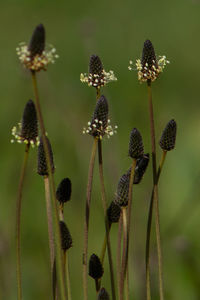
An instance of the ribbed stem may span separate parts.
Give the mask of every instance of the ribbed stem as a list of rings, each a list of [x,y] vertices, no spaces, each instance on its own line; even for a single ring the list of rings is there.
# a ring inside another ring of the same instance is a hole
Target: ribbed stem
[[[150,127],[151,137],[152,153],[152,157],[153,177],[154,192],[153,195],[153,205],[155,205],[155,211],[156,231],[157,250],[158,254],[158,261],[159,281],[159,286],[160,300],[164,300],[163,289],[163,280],[162,275],[163,277],[162,266],[162,256],[161,249],[160,228],[159,212],[158,193],[158,188],[156,180],[157,175],[156,158],[156,154],[155,133],[154,118],[153,109],[152,96],[151,81],[148,81],[147,85],[148,93],[149,110],[150,118]]]
[[[88,238],[89,222],[90,210],[91,196],[92,188],[93,174],[95,158],[97,146],[98,139],[96,138],[94,138],[94,140],[92,150],[89,167],[88,178],[87,188],[86,197],[85,217],[84,226],[84,240],[83,259],[83,286],[84,296],[84,300],[87,300],[88,298],[88,286],[87,273],[87,269],[88,243]]]
[[[48,176],[44,176],[45,193],[46,205],[47,219],[48,227],[49,245],[50,252],[50,256],[51,272],[53,271],[53,267],[55,252],[54,238],[53,233],[53,227],[52,212],[51,205],[50,188],[49,178]]]
[[[30,144],[28,143],[25,148],[24,158],[21,171],[18,190],[17,196],[16,207],[16,263],[17,283],[17,299],[20,300],[22,299],[22,292],[21,273],[21,248],[20,244],[21,230],[21,209],[22,197],[22,193],[24,181],[25,173],[27,165],[28,157],[29,152]]]
[[[62,260],[63,255],[61,251],[61,242],[60,233],[59,218],[56,197],[56,193],[54,179],[51,167],[51,162],[49,150],[46,138],[46,132],[43,119],[42,113],[41,111],[39,97],[37,85],[36,75],[34,71],[31,72],[32,76],[32,80],[35,97],[35,107],[36,105],[37,116],[39,123],[41,131],[44,148],[47,164],[48,171],[51,190],[51,194],[54,219],[54,232],[55,236],[56,252],[56,259],[57,267],[56,269],[58,273],[59,282],[61,299],[66,300],[67,298],[65,287],[64,270],[63,263],[62,265],[63,258]]]
[[[151,300],[150,280],[150,241],[152,222],[153,208],[153,204],[154,188],[152,191],[149,209],[148,218],[147,230],[146,239],[146,286],[147,300]],[[157,173],[157,179],[156,183],[158,184],[160,176],[162,169],[166,156],[167,152],[165,151],[164,150],[162,156]]]

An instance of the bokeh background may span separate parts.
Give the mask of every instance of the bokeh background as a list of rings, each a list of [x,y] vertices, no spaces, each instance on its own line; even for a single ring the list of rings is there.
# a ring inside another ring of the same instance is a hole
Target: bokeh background
[[[0,0],[0,67],[1,71],[0,90],[1,99],[0,106],[1,159],[0,168],[0,299],[16,300],[15,233],[15,216],[16,196],[20,172],[24,151],[24,145],[10,144],[11,129],[21,118],[25,103],[34,96],[30,75],[19,63],[15,49],[20,41],[28,42],[35,26],[42,22],[46,28],[47,42],[55,46],[60,57],[54,65],[49,66],[48,71],[38,74],[40,96],[47,130],[52,144],[56,166],[55,179],[57,185],[63,177],[70,177],[73,185],[72,201],[66,205],[65,219],[73,237],[73,247],[69,251],[71,281],[73,299],[83,299],[81,258],[83,246],[83,232],[84,210],[88,168],[92,142],[91,136],[82,136],[82,129],[90,119],[95,105],[95,90],[80,82],[80,72],[87,72],[90,54],[100,55],[106,70],[114,70],[118,80],[104,88],[103,92],[109,102],[110,116],[113,124],[118,124],[118,134],[111,139],[103,142],[106,189],[108,202],[113,200],[119,178],[128,168],[131,162],[127,155],[130,130],[136,126],[143,135],[146,152],[150,152],[150,134],[146,85],[138,84],[136,72],[127,71],[129,61],[140,57],[144,40],[149,39],[153,42],[157,55],[166,55],[170,62],[161,76],[153,85],[153,95],[157,142],[168,120],[173,118],[177,121],[178,127],[176,149],[168,154],[159,185],[161,230],[164,268],[164,286],[166,299],[200,300],[200,246],[199,237],[200,219],[199,183],[200,169],[200,102],[199,94],[200,78],[199,74],[200,66],[200,0],[138,1],[131,0],[73,1],[28,1]],[[43,179],[37,173],[37,150],[31,150],[23,196],[22,215],[22,277],[24,299],[29,300],[51,299],[47,229]],[[145,267],[144,263],[147,216],[152,184],[152,169],[150,164],[141,184],[134,187],[131,239],[130,266],[131,299],[145,299]],[[96,164],[92,200],[92,208],[89,241],[89,254],[99,254],[104,236],[103,213],[102,209],[97,165]],[[152,299],[158,299],[158,284],[155,234],[152,238]],[[115,256],[117,244],[117,224],[112,229],[112,248]],[[103,284],[110,292],[108,268],[106,263]],[[89,279],[89,299],[95,299],[94,283]],[[158,145],[157,149],[159,161],[161,153]]]

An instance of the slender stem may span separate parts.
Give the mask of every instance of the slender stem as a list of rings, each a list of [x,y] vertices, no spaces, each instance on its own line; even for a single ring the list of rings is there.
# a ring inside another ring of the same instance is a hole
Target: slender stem
[[[102,247],[100,258],[101,263],[103,266],[104,262],[105,255],[107,243],[107,234],[105,233],[104,241]],[[110,224],[109,225],[109,235],[110,233],[112,223]]]
[[[123,300],[124,283],[125,277],[125,258],[126,254],[127,236],[127,207],[122,207],[122,211],[123,229],[123,247],[122,260],[120,274],[120,288],[119,299],[122,300]]]
[[[71,293],[71,288],[70,279],[69,264],[68,253],[66,250],[64,255],[65,261],[65,270],[66,276],[67,288],[68,300],[72,300]]]
[[[160,227],[159,213],[158,192],[158,188],[156,180],[157,178],[156,156],[155,132],[154,120],[153,109],[152,96],[151,81],[148,81],[147,85],[148,93],[148,97],[149,107],[151,136],[152,152],[152,157],[153,177],[154,192],[153,195],[153,204],[151,205],[155,204],[155,212],[156,230],[156,234],[157,248],[158,256],[159,286],[160,300],[164,300],[163,289],[163,280],[162,276],[163,272],[162,271],[162,255],[161,248]]]
[[[49,241],[50,257],[51,269],[51,273],[53,270],[53,266],[55,253],[55,249],[53,233],[53,226],[52,213],[51,204],[50,189],[49,178],[48,176],[44,176],[45,193],[46,205],[47,216],[48,230]]]
[[[25,173],[27,165],[28,157],[29,152],[30,144],[28,143],[25,148],[24,158],[21,171],[18,190],[17,196],[16,207],[16,263],[17,283],[17,299],[20,300],[22,299],[22,292],[21,273],[21,248],[20,244],[21,228],[21,209],[22,197],[22,193],[24,181]]]
[[[59,281],[61,298],[62,300],[66,300],[67,299],[66,294],[63,263],[62,265],[63,258],[62,260],[63,255],[61,251],[61,240],[60,233],[59,218],[56,197],[56,193],[54,179],[51,166],[51,162],[49,150],[46,138],[46,132],[43,119],[41,110],[37,85],[36,75],[34,71],[31,72],[33,86],[35,97],[35,102],[37,114],[37,116],[39,123],[41,131],[44,148],[47,164],[48,171],[51,190],[53,208],[54,216],[54,231],[55,237],[56,253],[56,257],[57,269]]]
[[[118,294],[120,298],[120,285],[121,279],[120,281],[121,276],[120,271],[121,273],[121,247],[122,231],[122,212],[121,212],[119,220],[118,229],[118,233],[117,250],[117,278]]]
[[[98,86],[96,89],[96,99],[97,101],[100,97],[100,88]]]
[[[101,187],[102,202],[103,206],[105,223],[106,235],[107,240],[108,256],[110,271],[111,288],[112,292],[112,299],[114,300],[116,299],[115,290],[114,276],[113,265],[111,249],[109,233],[109,224],[107,216],[107,207],[105,191],[104,179],[103,170],[103,165],[102,146],[102,142],[99,138],[98,143],[98,148],[99,168],[99,172]]]
[[[150,282],[150,240],[151,232],[152,220],[153,208],[153,204],[154,188],[153,188],[151,196],[149,211],[148,216],[147,232],[146,237],[146,284],[147,300],[149,300],[151,299]],[[166,156],[167,151],[163,151],[162,157],[161,159],[157,173],[157,178],[156,183],[158,184],[160,176],[162,169]]]
[[[87,266],[88,246],[88,240],[89,222],[90,210],[91,196],[92,188],[93,174],[95,158],[97,146],[98,139],[96,138],[95,137],[93,144],[91,156],[90,160],[88,176],[88,180],[86,196],[85,218],[84,225],[84,240],[83,259],[83,286],[84,296],[84,300],[87,300],[88,298],[88,290],[87,271]]]

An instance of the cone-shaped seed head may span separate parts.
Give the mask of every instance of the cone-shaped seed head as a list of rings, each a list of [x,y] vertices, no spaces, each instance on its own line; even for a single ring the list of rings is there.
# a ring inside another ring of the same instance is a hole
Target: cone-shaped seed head
[[[33,33],[29,44],[28,49],[30,52],[32,57],[33,57],[38,54],[39,56],[44,51],[45,45],[45,29],[43,25],[41,24],[39,24],[35,29]]]
[[[159,143],[161,148],[165,151],[169,151],[173,149],[174,149],[175,145],[176,137],[176,133],[177,127],[176,123],[174,119],[170,120],[172,121],[169,121],[165,128],[163,132]]]
[[[91,55],[90,59],[89,68],[89,72],[90,74],[94,74],[101,75],[103,70],[103,66],[101,61],[99,57],[96,55]]]
[[[32,100],[29,100],[26,105],[23,113],[22,122],[22,127],[20,136],[24,139],[29,141],[30,142],[31,140],[35,142],[38,135],[38,128],[37,115],[34,103]]]
[[[40,138],[40,143],[38,147],[38,174],[43,176],[48,175],[48,169],[47,165],[45,152],[44,148],[44,144],[43,143],[42,138]],[[54,172],[55,168],[54,169],[53,154],[52,150],[51,145],[48,138],[46,137],[44,138],[46,138],[49,151],[50,155],[50,161],[52,172]]]
[[[93,115],[91,123],[91,126],[92,130],[90,134],[94,136],[94,137],[99,136],[99,137],[104,135],[107,126],[108,120],[108,102],[105,96],[103,94],[99,99],[96,105]]]
[[[120,206],[127,206],[128,204],[128,195],[129,185],[130,175],[128,171],[126,174],[122,175],[118,183],[117,191],[115,200],[114,202],[118,204]]]
[[[71,182],[69,178],[64,178],[60,183],[58,187],[56,192],[56,196],[57,200],[61,203],[64,203],[70,200],[71,194]]]
[[[142,156],[144,152],[144,148],[141,134],[140,133],[135,127],[131,132],[130,136],[129,149],[129,156],[136,159]]]
[[[59,221],[60,225],[61,241],[61,246],[63,250],[64,251],[65,251],[72,247],[72,238],[70,233],[64,221],[60,221],[60,223]]]
[[[103,268],[101,262],[99,258],[96,254],[92,254],[89,261],[89,275],[94,279],[100,279],[103,275],[103,271],[104,273]]]
[[[141,158],[137,159],[135,170],[134,177],[134,181],[133,183],[135,184],[139,184],[140,183],[147,168],[149,161],[149,154],[144,154]]]
[[[96,300],[109,300],[109,298],[110,300],[109,295],[105,288],[101,288],[98,295],[98,299]]]
[[[146,40],[144,43],[141,62],[143,68],[146,67],[149,69],[151,69],[152,65],[157,65],[156,57],[155,53],[154,48],[150,40]]]
[[[110,224],[113,223],[117,223],[119,220],[121,211],[121,207],[116,203],[113,200],[107,210],[107,216]]]

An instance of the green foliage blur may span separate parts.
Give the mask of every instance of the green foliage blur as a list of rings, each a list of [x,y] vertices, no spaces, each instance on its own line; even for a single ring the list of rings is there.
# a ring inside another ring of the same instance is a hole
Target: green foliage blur
[[[1,80],[0,129],[1,137],[0,200],[0,299],[15,300],[17,297],[15,255],[15,218],[16,196],[25,146],[10,143],[12,127],[20,121],[25,104],[29,99],[33,99],[33,91],[30,74],[19,63],[15,49],[22,40],[28,42],[35,26],[42,22],[46,29],[46,42],[56,47],[59,57],[55,65],[50,65],[47,72],[39,72],[38,77],[40,97],[46,126],[53,148],[56,167],[55,180],[57,185],[65,176],[72,180],[72,199],[65,207],[65,219],[73,238],[73,247],[69,251],[72,299],[83,299],[82,278],[83,221],[88,168],[91,150],[92,137],[82,135],[82,129],[91,118],[96,99],[95,90],[80,82],[80,73],[88,71],[89,56],[94,53],[100,56],[106,70],[113,70],[119,81],[107,85],[102,91],[109,101],[110,116],[112,124],[118,124],[118,134],[103,143],[104,167],[107,197],[109,203],[113,200],[119,178],[129,167],[131,162],[128,156],[129,135],[133,127],[137,127],[142,134],[145,146],[145,152],[151,152],[147,92],[146,84],[139,84],[136,71],[128,71],[129,60],[140,58],[144,41],[150,38],[158,55],[166,55],[170,63],[153,86],[153,96],[157,142],[168,120],[175,118],[178,127],[176,148],[167,155],[159,186],[161,232],[164,267],[164,286],[166,299],[196,300],[200,298],[199,220],[200,210],[199,196],[200,160],[200,95],[199,91],[200,47],[200,0],[139,1],[127,0],[77,1],[1,0],[0,7],[0,58]],[[51,299],[48,240],[43,178],[37,174],[37,152],[35,148],[30,154],[22,204],[22,273],[23,299],[30,300]],[[147,216],[152,185],[151,162],[140,185],[134,187],[131,237],[130,270],[131,295],[136,299],[145,299],[145,244]],[[101,200],[97,165],[96,164],[93,191],[89,239],[89,255],[93,253],[99,254],[104,237],[103,211]],[[158,299],[158,280],[155,236],[153,233],[151,248],[152,299]],[[114,225],[111,232],[113,254],[117,252],[117,225]],[[110,292],[108,269],[106,262],[103,286]],[[89,278],[89,299],[95,299],[94,282]],[[157,143],[158,161],[162,152]]]

